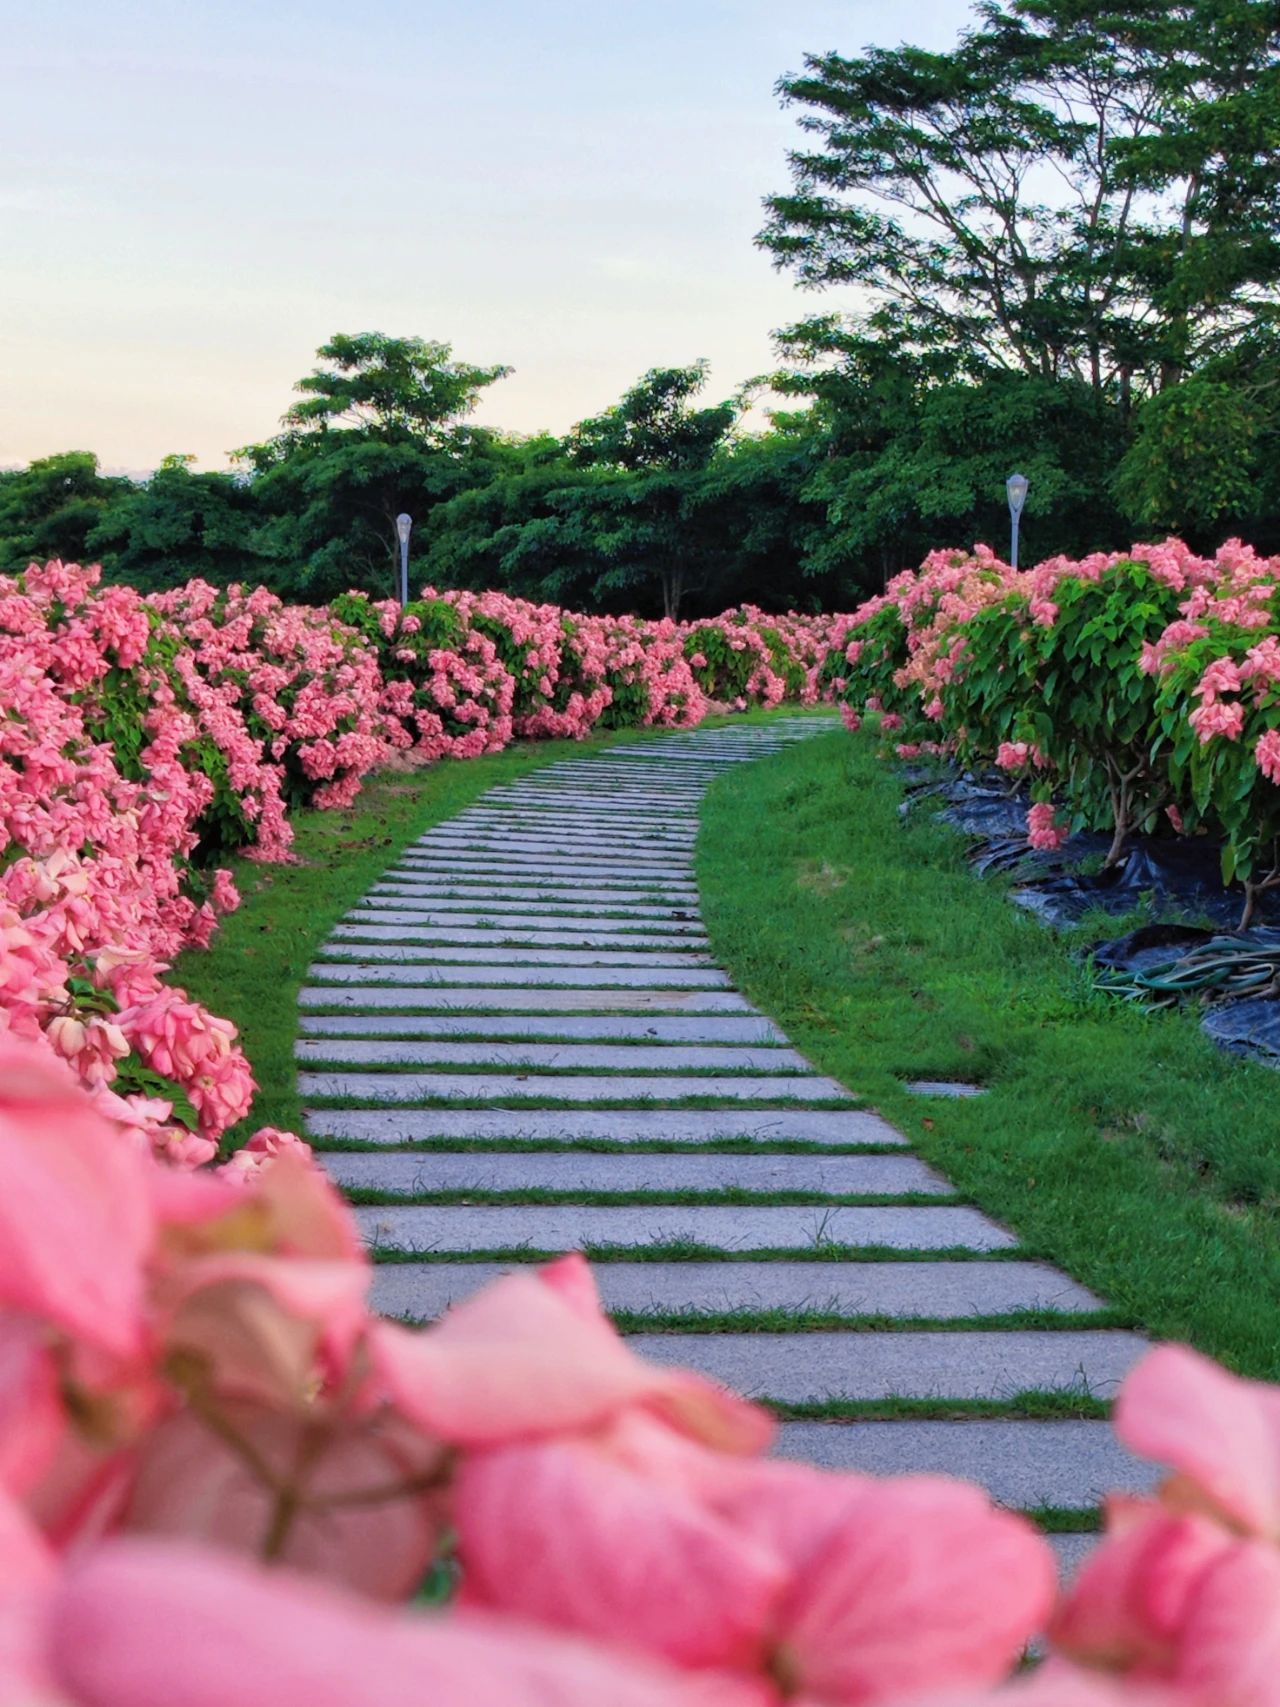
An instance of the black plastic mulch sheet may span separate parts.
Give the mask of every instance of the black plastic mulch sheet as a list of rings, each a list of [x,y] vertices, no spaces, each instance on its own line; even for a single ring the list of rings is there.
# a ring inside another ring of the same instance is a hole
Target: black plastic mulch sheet
[[[1081,871],[1082,864],[1099,862],[1109,847],[1109,837],[1088,833],[1073,836],[1056,851],[1032,850],[1025,835],[1029,798],[1000,772],[938,774],[935,768],[903,766],[901,772],[907,788],[902,814],[927,802],[936,803],[936,817],[970,838],[969,857],[976,873],[1004,872],[1016,878],[1009,897],[1048,924],[1067,927],[1095,908],[1121,915],[1145,905],[1154,921],[1092,951],[1104,987],[1133,998],[1169,1004],[1192,999],[1207,1003],[1201,1023],[1206,1033],[1222,1047],[1280,1068],[1280,997],[1255,991],[1280,988],[1280,928],[1265,921],[1280,919],[1280,893],[1260,896],[1257,913],[1262,922],[1246,932],[1237,929],[1244,902],[1243,887],[1222,882],[1219,847],[1205,839],[1135,837],[1124,860],[1108,870]],[[1189,922],[1209,919],[1218,931]]]
[[[1156,917],[1171,920],[1205,918],[1225,927],[1236,927],[1244,907],[1244,889],[1238,884],[1227,886],[1222,882],[1219,847],[1206,839],[1169,840],[1141,837],[1135,838],[1125,859],[1107,870],[1090,874],[1068,869],[1018,886],[1011,898],[1051,924],[1070,924],[1095,907],[1114,913],[1127,912],[1145,902]],[[1276,902],[1273,896],[1263,895],[1258,910],[1262,917],[1276,917]]]
[[[1223,1048],[1260,1059],[1270,1066],[1280,1068],[1280,999],[1256,997],[1218,1003],[1208,1009],[1201,1021],[1202,1029]]]

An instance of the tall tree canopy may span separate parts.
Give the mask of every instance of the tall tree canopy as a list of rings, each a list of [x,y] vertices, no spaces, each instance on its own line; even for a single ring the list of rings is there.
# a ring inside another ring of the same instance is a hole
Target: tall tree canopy
[[[392,592],[398,548],[395,519],[401,511],[411,514],[418,529],[427,526],[435,506],[492,477],[492,461],[502,455],[498,434],[464,424],[484,389],[512,371],[503,365],[480,367],[456,361],[448,344],[368,333],[335,336],[317,352],[323,363],[296,385],[301,397],[284,416],[282,434],[236,453],[252,473],[255,496],[266,516],[253,544],[276,568],[267,578],[317,600],[353,588]]]
[[[686,592],[704,579],[722,545],[707,524],[703,475],[735,426],[739,407],[731,401],[697,408],[694,401],[706,386],[709,365],[700,360],[686,367],[650,369],[610,410],[579,423],[568,437],[569,456],[579,467],[597,471],[596,478],[575,485],[563,512],[566,529],[580,544],[586,542],[609,566],[602,580],[603,590],[627,589],[656,575],[661,588],[664,615],[677,617]]]
[[[111,505],[132,492],[132,484],[126,477],[102,475],[96,454],[86,451],[71,451],[33,460],[25,469],[0,471],[0,565],[19,570],[32,560],[59,557],[70,561],[88,557],[87,542]]]
[[[778,86],[812,145],[791,154],[792,190],[770,198],[761,244],[807,285],[853,284],[869,292],[866,329],[922,354],[945,351],[960,372],[1006,367],[1049,379],[1073,378],[1127,400],[1175,382],[1191,367],[1228,349],[1263,317],[1274,317],[1280,270],[1280,10],[1273,0],[1131,0],[1099,6],[1083,0],[981,0],[976,24],[950,53],[874,48],[857,58],[818,55]]]
[[[318,366],[294,387],[302,396],[283,417],[287,428],[298,430],[339,425],[383,437],[403,435],[424,443],[445,442],[472,411],[485,388],[514,371],[504,364],[480,367],[454,360],[451,345],[416,337],[394,338],[377,332],[335,336],[316,353],[328,365]]]

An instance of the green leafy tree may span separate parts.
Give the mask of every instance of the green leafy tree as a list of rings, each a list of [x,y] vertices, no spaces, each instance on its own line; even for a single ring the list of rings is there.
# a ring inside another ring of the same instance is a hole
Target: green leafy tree
[[[1272,0],[1086,5],[1083,0],[982,0],[974,24],[952,52],[874,48],[858,58],[821,54],[778,85],[784,100],[799,107],[808,146],[791,153],[792,190],[770,198],[761,244],[808,286],[854,285],[869,293],[868,332],[925,350],[943,349],[972,373],[995,365],[1047,379],[1069,377],[1126,398],[1170,384],[1274,313],[1280,270],[1280,61]]]
[[[352,335],[338,334],[316,352],[323,362],[295,386],[302,396],[284,416],[286,426],[297,429],[330,428],[337,424],[385,438],[403,436],[424,444],[448,445],[455,439],[459,422],[472,412],[485,388],[514,371],[503,365],[480,367],[454,360],[451,345],[419,338],[394,338],[377,332]]]
[[[398,551],[395,516],[409,512],[419,529],[428,525],[435,507],[491,476],[498,435],[464,424],[484,388],[511,371],[499,366],[480,368],[454,361],[449,345],[371,333],[336,337],[317,352],[325,362],[297,385],[302,397],[286,414],[280,436],[236,453],[253,477],[254,498],[264,518],[253,539],[254,547],[272,564],[267,579],[283,592],[319,602],[353,587],[389,594],[394,589]]]
[[[1226,533],[1238,533],[1269,554],[1280,549],[1280,342],[1259,336],[1144,402],[1136,414],[1132,439],[1116,471],[1115,490],[1128,515],[1143,529],[1179,532],[1203,550],[1212,550]]]
[[[600,470],[605,478],[574,487],[564,513],[571,532],[591,537],[608,567],[601,579],[602,590],[624,590],[651,578],[659,580],[664,615],[677,618],[684,594],[707,574],[707,557],[717,550],[709,535],[704,478],[714,457],[735,427],[740,408],[733,401],[697,408],[693,402],[705,387],[709,367],[701,360],[684,368],[652,368],[611,409],[577,424],[569,438],[570,457],[579,467]]]
[[[101,475],[96,455],[86,451],[73,451],[35,460],[24,469],[0,473],[0,570],[15,571],[25,568],[29,561],[59,558],[69,561],[89,561],[88,541],[111,505],[134,489],[128,478]]]
[[[880,587],[900,569],[915,565],[931,550],[983,541],[1001,550],[1009,537],[1005,479],[1015,465],[1029,476],[1032,491],[1022,531],[1028,559],[1063,552],[1074,555],[1125,543],[1126,524],[1107,492],[1123,443],[1123,422],[1115,407],[1083,382],[994,369],[970,380],[934,353],[907,353],[829,318],[805,323],[782,335],[782,349],[794,363],[774,381],[784,392],[814,400],[803,430],[813,441],[802,499],[823,521],[804,530],[802,572],[839,594],[839,602]]]
[[[163,589],[197,575],[217,585],[261,578],[262,562],[250,546],[258,517],[249,483],[223,472],[195,472],[193,456],[165,456],[158,470],[147,480],[116,494],[86,538],[87,554],[103,562],[110,578],[148,590]]]

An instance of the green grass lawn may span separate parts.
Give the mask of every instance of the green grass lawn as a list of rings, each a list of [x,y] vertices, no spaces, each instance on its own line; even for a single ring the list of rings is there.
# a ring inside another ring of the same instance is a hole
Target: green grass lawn
[[[970,1199],[1014,1229],[1024,1252],[1054,1261],[1104,1296],[1121,1317],[1158,1335],[1186,1339],[1244,1373],[1280,1379],[1280,1077],[1262,1066],[1223,1054],[1201,1035],[1191,1013],[1145,1013],[1096,993],[1073,951],[1081,936],[1057,936],[1007,902],[998,881],[979,881],[965,865],[963,838],[922,814],[901,822],[901,785],[867,738],[835,734],[717,780],[705,806],[697,867],[713,950],[748,996],[781,1025],[797,1048],[884,1113]],[[987,1095],[962,1101],[910,1095],[901,1081],[911,1078],[963,1079],[987,1086]]]

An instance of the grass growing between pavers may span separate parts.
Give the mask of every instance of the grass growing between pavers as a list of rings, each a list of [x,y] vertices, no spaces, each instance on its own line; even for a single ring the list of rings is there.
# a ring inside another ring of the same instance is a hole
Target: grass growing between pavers
[[[864,1096],[971,1200],[1015,1230],[1022,1255],[1052,1260],[1155,1335],[1188,1340],[1244,1374],[1280,1379],[1280,1080],[1260,1065],[1219,1053],[1186,1013],[1145,1014],[1096,994],[1074,954],[1083,934],[1056,935],[1007,902],[1000,882],[975,878],[966,864],[964,838],[924,815],[901,820],[901,784],[867,738],[832,735],[716,780],[704,808],[698,871],[713,950],[741,988],[815,1065]],[[960,1080],[985,1085],[987,1095],[970,1099],[919,1098],[904,1090],[907,1079]]]
[[[390,1145],[364,1140],[312,1134],[308,1139],[315,1151],[338,1154],[420,1153],[425,1155],[463,1153],[566,1153],[687,1155],[697,1153],[827,1156],[903,1156],[901,1144],[828,1144],[799,1140],[767,1140],[748,1138],[718,1138],[677,1143],[654,1140],[565,1139],[493,1138],[430,1138],[399,1140]]]
[[[888,1245],[851,1245],[822,1240],[806,1245],[728,1249],[682,1239],[639,1244],[582,1244],[581,1251],[592,1263],[747,1262],[809,1263],[936,1262],[1028,1261],[1029,1252],[1015,1246],[981,1250],[968,1246],[911,1248]],[[374,1264],[471,1263],[548,1263],[564,1255],[564,1250],[531,1245],[495,1246],[478,1249],[417,1248],[370,1243],[369,1254]]]
[[[931,1209],[961,1206],[964,1200],[954,1194],[917,1192],[826,1192],[796,1189],[759,1190],[735,1187],[699,1189],[660,1188],[609,1191],[575,1188],[456,1188],[395,1191],[346,1184],[343,1195],[353,1204],[366,1207],[461,1206],[563,1206],[626,1207],[636,1206],[849,1207],[918,1207]]]
[[[753,1190],[748,1188],[623,1190],[614,1191],[579,1188],[459,1188],[394,1191],[344,1184],[343,1194],[355,1207],[421,1207],[710,1207],[913,1208],[929,1209],[966,1207],[964,1200],[952,1194],[915,1192],[891,1193],[822,1193],[816,1190]]]
[[[406,845],[432,825],[455,815],[488,789],[571,755],[594,751],[621,738],[613,733],[582,743],[559,741],[515,745],[504,752],[461,763],[444,761],[419,772],[386,771],[372,776],[350,810],[300,813],[294,817],[296,865],[264,866],[242,859],[231,861],[232,872],[245,900],[242,908],[224,920],[210,950],[185,952],[175,964],[174,977],[196,999],[236,1024],[259,1086],[251,1115],[223,1141],[229,1150],[261,1124],[301,1131],[302,1105],[294,1080],[299,988],[308,981],[308,968],[333,925],[359,900]]]
[[[963,1399],[896,1396],[864,1400],[837,1399],[790,1402],[761,1397],[755,1400],[781,1421],[840,1421],[953,1420],[1110,1420],[1112,1402],[1083,1391],[1056,1389],[1027,1389],[999,1399]]]
[[[837,1331],[856,1333],[1011,1331],[1050,1331],[1079,1332],[1085,1329],[1128,1329],[1131,1325],[1116,1311],[1066,1313],[1032,1309],[996,1314],[949,1317],[909,1316],[831,1311],[773,1309],[753,1312],[634,1311],[616,1310],[607,1312],[611,1322],[622,1335],[668,1333],[684,1336],[736,1333],[796,1334]],[[398,1314],[396,1319],[410,1326],[425,1326],[434,1318]]]

